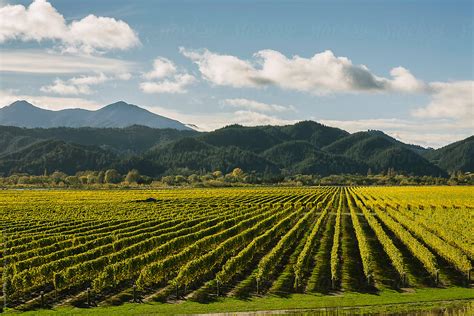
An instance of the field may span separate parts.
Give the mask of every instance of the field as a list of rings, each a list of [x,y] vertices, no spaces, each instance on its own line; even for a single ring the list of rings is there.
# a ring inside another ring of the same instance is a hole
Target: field
[[[0,218],[2,225],[1,256],[4,264],[0,271],[4,286],[0,294],[10,312],[42,308],[69,311],[73,307],[92,307],[79,312],[119,310],[123,313],[186,313],[376,305],[418,302],[430,302],[474,299],[472,268],[474,257],[474,193],[473,187],[354,187],[258,188],[143,190],[15,190],[0,190]]]

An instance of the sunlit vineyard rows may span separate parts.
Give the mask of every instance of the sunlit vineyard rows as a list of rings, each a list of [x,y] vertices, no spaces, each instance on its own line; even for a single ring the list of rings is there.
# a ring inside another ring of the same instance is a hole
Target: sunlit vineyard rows
[[[9,307],[24,309],[70,305],[79,306],[117,304],[133,301],[139,302],[187,300],[208,301],[220,296],[249,297],[257,295],[285,295],[289,293],[314,293],[375,292],[385,289],[462,286],[472,286],[474,255],[474,190],[469,187],[316,187],[312,188],[254,188],[92,191],[57,190],[0,191],[0,217],[2,228],[0,273],[4,284],[0,295]]]

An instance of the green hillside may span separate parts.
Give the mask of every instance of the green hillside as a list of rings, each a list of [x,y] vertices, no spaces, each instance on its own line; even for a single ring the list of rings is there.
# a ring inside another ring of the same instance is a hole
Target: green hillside
[[[250,173],[267,174],[274,176],[304,174],[330,175],[335,174],[365,174],[370,170],[378,173],[390,170],[409,175],[447,176],[452,171],[473,171],[473,137],[447,146],[438,150],[431,150],[418,146],[403,143],[379,131],[358,132],[353,134],[311,121],[304,121],[293,125],[248,127],[233,125],[214,131],[203,133],[187,130],[157,129],[136,125],[124,128],[36,128],[32,129],[15,127],[0,126],[0,174],[7,175],[20,172],[40,174],[57,170],[71,174],[85,170],[104,170],[112,167],[124,173],[135,168],[142,174],[154,177],[170,174],[186,174],[208,172],[216,170],[227,172],[239,167]]]
[[[424,157],[436,165],[445,170],[449,172],[457,171],[470,172],[474,172],[474,135],[465,139],[451,144],[446,146],[439,149],[430,151],[425,154]]]

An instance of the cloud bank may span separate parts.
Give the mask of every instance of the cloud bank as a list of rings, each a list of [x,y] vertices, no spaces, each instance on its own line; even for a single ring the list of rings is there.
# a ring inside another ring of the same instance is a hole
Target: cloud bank
[[[269,86],[276,86],[283,89],[306,92],[318,95],[323,95],[335,93],[376,92],[397,92],[410,93],[424,91],[425,85],[418,80],[406,69],[402,67],[397,67],[391,70],[391,78],[386,78],[375,75],[364,65],[356,65],[346,57],[337,57],[330,49],[316,54],[309,58],[301,57],[297,55],[289,58],[277,51],[268,49],[255,52],[253,60],[243,60],[235,56],[218,54],[205,49],[199,50],[191,50],[180,48],[181,53],[196,64],[203,78],[213,84],[222,86],[259,88]]]

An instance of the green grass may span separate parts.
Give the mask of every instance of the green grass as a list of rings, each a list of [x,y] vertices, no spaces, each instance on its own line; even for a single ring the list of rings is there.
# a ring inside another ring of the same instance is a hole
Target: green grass
[[[258,297],[247,300],[241,300],[233,298],[222,298],[217,301],[205,304],[188,301],[177,303],[152,303],[136,304],[128,303],[120,306],[100,307],[87,309],[69,308],[60,308],[52,310],[39,310],[22,313],[26,315],[143,315],[166,314],[185,314],[208,313],[250,311],[309,309],[353,307],[362,308],[357,312],[373,312],[402,311],[438,308],[442,306],[448,307],[458,303],[450,301],[463,300],[462,304],[469,304],[469,308],[474,308],[474,289],[455,287],[443,289],[426,288],[410,292],[401,293],[390,290],[385,290],[376,294],[346,293],[342,295],[324,295],[294,294],[287,298],[272,296]],[[6,314],[14,314],[18,311],[10,310]]]

